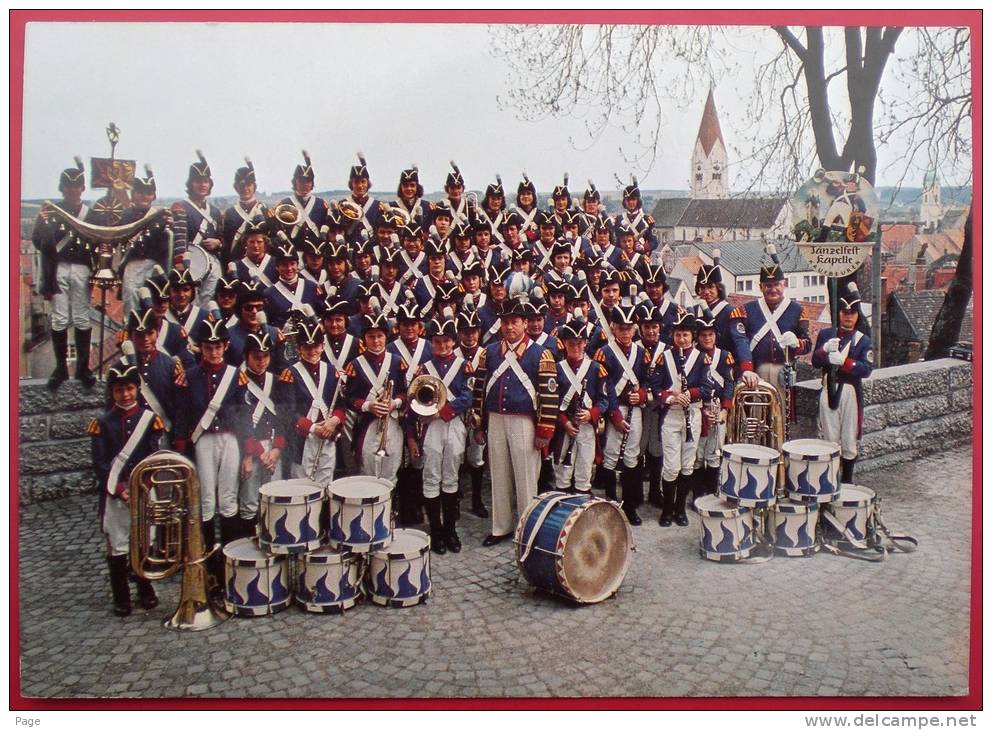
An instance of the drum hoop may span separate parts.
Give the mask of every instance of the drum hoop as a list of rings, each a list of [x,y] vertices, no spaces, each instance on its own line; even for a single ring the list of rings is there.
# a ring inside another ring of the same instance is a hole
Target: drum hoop
[[[792,502],[778,502],[771,508],[779,512],[789,514],[798,514],[815,512],[819,512],[819,502],[812,501],[801,504]]]
[[[343,504],[358,506],[370,506],[389,502],[392,498],[391,494],[368,497],[349,497],[340,495],[330,492],[330,500]]]
[[[744,509],[749,511],[755,508],[768,508],[777,503],[777,497],[774,495],[766,499],[752,498],[742,498],[719,491],[726,501],[733,502],[737,509]]]
[[[315,493],[303,495],[283,496],[260,494],[260,503],[265,503],[279,505],[308,505],[319,501],[323,501],[324,497],[323,490]]]
[[[830,462],[834,461],[840,457],[840,453],[839,449],[836,453],[824,454],[803,454],[796,452],[783,449],[783,452],[788,460],[792,461],[811,462]]]
[[[693,500],[690,508],[698,514],[703,516],[727,518],[740,516],[745,512],[750,511],[750,508],[742,505],[732,505],[723,509],[707,508],[701,508],[696,504],[696,500]]]
[[[617,591],[625,578],[631,564],[631,549],[627,550],[619,574],[619,582],[613,590],[603,595],[602,593],[593,598],[579,597],[569,584],[564,572],[564,549],[568,536],[578,519],[580,515],[598,503],[605,503],[620,511],[612,501],[590,496],[584,503],[580,503],[566,518],[559,533],[556,548],[560,551],[556,554],[555,565],[555,572],[563,589],[567,592],[566,597],[580,603],[598,603]],[[624,516],[622,523],[625,528],[628,546],[633,546],[633,533],[629,522]],[[558,504],[569,504],[566,499]]]
[[[877,499],[876,493],[871,489],[869,493],[865,493],[862,498],[853,500],[849,499],[845,500],[840,497],[841,491],[836,492],[836,499],[831,501],[831,505],[846,507],[866,507],[874,504]],[[862,489],[869,489],[863,486]]]
[[[727,462],[762,466],[767,467],[771,467],[777,463],[778,458],[770,456],[744,456],[726,451],[722,449],[722,456]]]
[[[189,258],[189,263],[187,267],[190,271],[191,276],[196,283],[200,283],[210,270],[210,254],[200,244],[190,244],[186,250],[186,254]],[[202,262],[203,270],[198,277],[194,269],[192,253],[202,257]]]

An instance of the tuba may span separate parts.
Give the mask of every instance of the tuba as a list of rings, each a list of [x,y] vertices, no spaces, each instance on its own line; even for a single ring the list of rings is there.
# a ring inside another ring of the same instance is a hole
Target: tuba
[[[754,389],[748,388],[743,382],[736,384],[730,414],[728,419],[726,439],[727,443],[749,443],[766,446],[780,452],[784,441],[784,424],[783,405],[777,388],[766,381],[760,381]]]
[[[213,553],[204,549],[201,526],[200,490],[195,466],[190,460],[177,453],[163,450],[150,455],[137,464],[132,472],[129,484],[131,517],[130,554],[132,568],[138,576],[151,580],[165,579],[182,569],[182,581],[179,605],[171,617],[162,622],[166,628],[199,631],[218,625],[229,617],[222,607],[216,593],[216,579],[209,571],[206,563]]]

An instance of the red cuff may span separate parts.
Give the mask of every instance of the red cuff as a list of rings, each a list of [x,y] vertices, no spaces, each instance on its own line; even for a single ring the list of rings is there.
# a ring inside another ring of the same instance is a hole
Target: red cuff
[[[535,436],[538,438],[546,439],[550,440],[554,434],[554,427],[548,426],[538,425],[535,429]]]
[[[697,401],[701,399],[700,391],[698,387],[690,387],[689,389],[690,401]]]
[[[559,411],[557,418],[558,423],[563,426],[564,426],[571,422],[571,420],[565,412]]]
[[[723,399],[721,402],[721,407],[724,409],[728,410],[732,408],[733,402],[732,400],[727,399]]]
[[[600,410],[595,406],[589,409],[590,417],[590,423],[594,424],[601,418],[602,414]]]
[[[611,411],[610,415],[610,419],[614,426],[619,428],[624,421],[623,416],[619,409]]]
[[[188,440],[183,438],[178,438],[173,440],[173,447],[175,451],[181,454],[187,452]]]
[[[281,451],[285,449],[286,441],[285,437],[281,436],[277,436],[273,439],[272,448],[277,449]]]
[[[752,361],[745,360],[740,362],[740,368],[742,372],[749,372],[754,370]]]
[[[668,398],[672,396],[672,391],[668,390],[663,390],[658,394],[658,399],[661,405],[666,405]]]
[[[332,416],[336,417],[340,422],[341,426],[343,426],[345,422],[346,418],[346,414],[345,409],[337,408],[332,412]]]
[[[249,437],[245,443],[245,456],[258,457],[260,456],[265,452],[260,442],[255,437]]]
[[[644,405],[647,401],[647,391],[643,388],[639,388],[638,391],[639,400],[639,404]]]
[[[847,357],[841,367],[841,371],[849,374],[853,372],[856,364],[853,358]]]
[[[122,497],[123,493],[129,488],[128,482],[124,481],[121,481],[116,484],[114,495],[116,497]]]
[[[450,405],[446,403],[444,407],[440,410],[439,415],[443,421],[448,422],[452,420],[456,415]]]
[[[313,424],[311,420],[305,417],[300,417],[297,421],[295,427],[298,433],[304,436],[308,434]]]

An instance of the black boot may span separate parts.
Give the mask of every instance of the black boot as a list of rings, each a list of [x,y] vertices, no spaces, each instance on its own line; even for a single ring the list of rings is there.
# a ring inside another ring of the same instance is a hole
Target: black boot
[[[132,609],[129,583],[127,573],[127,555],[122,555],[108,557],[107,561],[113,598],[114,607],[113,611],[115,615],[122,617],[130,615]]]
[[[608,500],[617,501],[616,476],[616,471],[607,471],[604,467],[600,466],[597,476],[598,478],[600,473],[602,474],[601,483],[605,491],[605,496]]]
[[[663,527],[671,526],[675,510],[676,492],[677,490],[675,481],[662,480],[663,504],[662,513],[659,519],[659,524]]]
[[[483,467],[479,466],[469,466],[472,492],[472,501],[471,512],[476,516],[482,518],[489,518],[489,513],[482,501],[482,491]]]
[[[645,458],[647,471],[649,480],[648,495],[648,502],[653,506],[659,508],[663,508],[663,500],[661,490],[661,458],[648,455]]]
[[[841,483],[850,484],[854,484],[854,471],[856,459],[847,459],[841,458],[841,474],[840,479]]]
[[[636,467],[631,468],[625,467],[621,473],[621,486],[623,505],[623,511],[632,527],[643,523],[637,512],[637,507],[641,504],[643,497],[643,489],[640,474],[640,469]]]
[[[204,520],[201,523],[202,538],[204,551],[207,552],[213,548],[215,543],[215,534],[214,519]]]
[[[453,553],[460,553],[462,546],[456,531],[456,527],[459,517],[459,501],[457,493],[452,493],[442,492],[440,499],[442,504],[444,535],[444,542],[448,549]]]
[[[68,343],[68,334],[67,330],[57,331],[52,330],[51,336],[53,351],[56,363],[56,366],[49,379],[47,385],[48,389],[52,391],[57,390],[59,386],[67,380],[69,376],[67,365]]]
[[[604,490],[606,486],[605,476],[607,473],[606,469],[601,465],[596,466],[591,485],[591,490]]]
[[[156,593],[150,580],[135,576],[135,582],[137,587],[138,601],[142,608],[146,610],[154,609],[159,603]]]
[[[221,547],[225,546],[229,543],[241,537],[240,531],[241,523],[240,517],[236,514],[229,517],[221,515],[220,520]]]
[[[422,496],[422,471],[409,466],[400,468],[397,474],[396,492],[398,500],[398,514],[397,521],[399,526],[406,527],[418,525],[424,521],[420,503]]]
[[[693,489],[694,480],[692,475],[681,474],[677,477],[676,484],[676,495],[674,521],[677,526],[688,526],[688,521],[685,505],[687,496]]]
[[[543,494],[553,489],[554,483],[554,474],[551,458],[545,459],[542,458],[539,472],[538,483],[538,494]]]
[[[719,487],[720,467],[706,467],[704,471],[704,490],[705,494],[716,495]]]
[[[423,502],[429,525],[431,545],[431,549],[438,554],[445,554],[447,550],[445,542],[445,535],[442,523],[441,514],[441,500],[439,496],[432,498],[424,498]]]
[[[240,525],[239,528],[239,537],[243,537],[254,538],[256,535],[256,528],[257,518],[239,518]]]
[[[96,382],[96,378],[90,370],[89,361],[90,357],[91,329],[75,329],[76,361],[76,379],[80,381],[83,386],[88,389],[93,387]]]

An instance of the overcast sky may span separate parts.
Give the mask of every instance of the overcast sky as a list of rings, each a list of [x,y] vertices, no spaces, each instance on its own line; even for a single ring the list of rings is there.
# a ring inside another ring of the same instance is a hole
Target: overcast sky
[[[491,36],[486,25],[30,23],[26,35],[22,193],[25,198],[55,197],[59,171],[72,164],[72,155],[105,156],[110,152],[104,129],[113,120],[122,131],[117,156],[153,165],[160,195],[180,195],[196,147],[203,150],[215,174],[215,194],[232,195],[233,172],[248,154],[254,161],[261,191],[285,190],[303,147],[311,153],[319,189],[343,188],[357,149],[366,153],[374,189],[394,190],[400,169],[417,162],[427,190],[440,190],[451,158],[459,164],[470,189],[480,190],[498,174],[514,189],[523,170],[546,192],[569,171],[572,191],[582,190],[590,176],[601,189],[615,189],[614,172],[626,179],[631,171],[618,150],[626,141],[620,131],[607,132],[589,150],[577,151],[568,137],[585,138],[579,120],[520,121],[497,106],[497,96],[505,91],[506,72],[491,53]],[[684,101],[662,130],[663,146],[651,172],[640,179],[643,188],[688,189],[689,160],[705,100],[705,95]],[[730,136],[739,106],[739,80],[731,78],[716,87],[715,96],[725,138]]]

